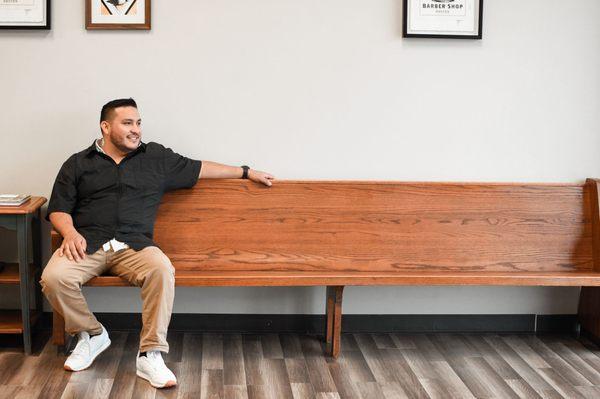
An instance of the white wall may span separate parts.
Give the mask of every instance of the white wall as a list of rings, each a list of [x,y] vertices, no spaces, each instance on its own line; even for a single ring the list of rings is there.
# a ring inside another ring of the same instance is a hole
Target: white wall
[[[401,0],[244,0],[153,1],[153,29],[149,32],[85,32],[83,2],[54,1],[52,32],[0,31],[0,192],[25,192],[48,196],[58,168],[69,155],[89,145],[98,134],[97,121],[101,104],[115,97],[132,96],[138,101],[144,122],[145,141],[158,141],[192,157],[232,164],[247,163],[284,179],[378,179],[407,180],[580,182],[588,176],[600,176],[600,23],[600,3],[596,0],[485,0],[483,41],[401,39]],[[345,313],[570,313],[576,311],[578,288],[427,287],[348,288],[345,298]],[[325,291],[320,288],[185,288],[177,290],[175,312],[322,313]],[[94,311],[131,311],[139,309],[138,290],[137,289],[85,290]],[[11,292],[3,288],[1,306],[12,306]],[[0,248],[9,246],[3,233]]]

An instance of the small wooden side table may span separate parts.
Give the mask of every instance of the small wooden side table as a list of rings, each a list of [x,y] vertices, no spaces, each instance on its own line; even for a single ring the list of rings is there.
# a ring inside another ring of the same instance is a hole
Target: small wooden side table
[[[8,264],[0,274],[0,284],[15,285],[20,285],[20,311],[0,310],[0,334],[23,334],[24,354],[31,355],[31,328],[42,312],[42,297],[41,290],[38,284],[41,268],[41,207],[47,200],[43,197],[33,197],[22,206],[0,206],[0,226],[10,230],[16,231],[18,248],[18,264]],[[30,304],[33,295],[35,299],[35,309],[32,313]],[[33,264],[29,262],[29,250],[32,245]]]

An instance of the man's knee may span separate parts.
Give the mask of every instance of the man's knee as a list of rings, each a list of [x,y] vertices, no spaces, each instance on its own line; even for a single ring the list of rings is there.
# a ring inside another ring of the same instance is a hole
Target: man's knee
[[[40,283],[42,287],[42,291],[46,293],[48,291],[52,292],[56,291],[65,284],[64,277],[56,268],[52,268],[46,267],[43,272],[41,276]]]
[[[43,271],[41,277],[40,282],[43,292],[62,290],[66,288],[76,288],[80,285],[76,277],[66,272],[66,268],[61,266],[61,264],[51,260]]]
[[[157,247],[148,247],[143,250],[149,252],[147,271],[146,278],[148,279],[159,280],[169,282],[174,282],[175,270],[169,258]]]

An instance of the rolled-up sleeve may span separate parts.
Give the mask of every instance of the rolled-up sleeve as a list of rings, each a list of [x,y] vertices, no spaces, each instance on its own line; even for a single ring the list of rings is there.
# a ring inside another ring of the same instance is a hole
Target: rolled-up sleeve
[[[71,157],[63,164],[56,178],[53,188],[47,211],[46,218],[49,222],[49,217],[52,212],[62,212],[71,214],[75,207],[77,199],[77,193],[75,165],[75,158]]]
[[[166,148],[164,154],[165,176],[165,191],[192,187],[197,183],[202,163],[200,160],[194,160],[183,156],[174,152],[169,148]]]

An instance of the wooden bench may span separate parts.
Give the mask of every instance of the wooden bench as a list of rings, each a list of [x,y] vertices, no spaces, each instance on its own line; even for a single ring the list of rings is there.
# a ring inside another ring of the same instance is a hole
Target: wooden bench
[[[240,180],[202,180],[192,189],[167,193],[161,202],[155,226],[155,240],[172,261],[176,268],[176,286],[326,286],[326,342],[329,353],[336,358],[340,349],[340,340],[343,290],[345,286],[396,285],[425,285],[600,286],[600,223],[598,203],[599,180],[588,179],[585,184],[539,184],[417,183],[354,181],[278,181],[270,188]],[[600,336],[600,288],[584,288],[581,293],[579,315],[582,327],[593,335]],[[89,281],[88,286],[128,286],[125,281],[113,276],[102,276]],[[56,313],[54,319],[54,343],[64,345],[64,320]],[[54,234],[53,249],[58,247],[61,238]]]

